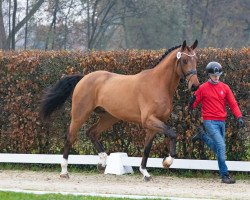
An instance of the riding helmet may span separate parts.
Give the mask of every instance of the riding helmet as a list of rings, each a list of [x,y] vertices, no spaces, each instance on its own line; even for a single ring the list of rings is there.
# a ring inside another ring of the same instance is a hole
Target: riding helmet
[[[208,74],[217,75],[219,76],[220,75],[224,72],[222,72],[222,67],[220,63],[216,62],[209,62],[207,66],[206,67],[206,71]]]

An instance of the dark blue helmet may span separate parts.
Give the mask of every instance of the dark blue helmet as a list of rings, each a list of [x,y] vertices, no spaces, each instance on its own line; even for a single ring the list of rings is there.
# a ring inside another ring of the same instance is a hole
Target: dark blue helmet
[[[209,62],[207,66],[206,67],[206,72],[209,74],[217,75],[221,75],[223,73],[222,70],[222,66],[217,62]]]

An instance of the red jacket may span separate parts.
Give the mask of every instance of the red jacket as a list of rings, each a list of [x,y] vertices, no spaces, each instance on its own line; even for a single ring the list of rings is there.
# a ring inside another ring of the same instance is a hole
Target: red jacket
[[[222,82],[220,82],[217,84],[213,84],[208,81],[204,83],[203,83],[195,93],[196,99],[193,105],[193,108],[197,108],[196,107],[200,102],[202,105],[202,116],[203,120],[220,120],[225,121],[227,115],[226,108],[226,104],[227,102],[229,106],[236,118],[238,118],[242,116],[242,114],[240,110],[233,94],[231,90],[228,85]]]

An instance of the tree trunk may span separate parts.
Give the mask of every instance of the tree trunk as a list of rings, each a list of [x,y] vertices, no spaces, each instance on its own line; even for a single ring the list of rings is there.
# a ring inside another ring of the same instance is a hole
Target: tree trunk
[[[0,1],[0,49],[7,50],[8,48],[7,49],[6,39],[6,35],[4,25],[3,19],[2,6],[2,1]]]
[[[87,45],[88,51],[90,48],[90,9],[89,0],[87,0]]]
[[[9,21],[8,29],[8,33],[12,32],[11,31],[11,2],[12,4],[11,0],[7,1],[9,2],[9,6],[8,15],[8,23]],[[10,47],[11,46],[7,47],[10,48]]]
[[[206,24],[205,24],[208,20],[208,11],[209,1],[206,1],[206,5],[204,11],[204,13],[202,17],[202,21],[201,34],[203,38],[204,36],[204,32]]]
[[[38,1],[33,7],[28,14],[29,15],[24,16],[26,17],[24,18],[14,27],[9,34],[8,38],[7,39],[7,45],[9,46],[11,39],[11,37],[12,35],[17,33],[26,23],[35,13],[40,7],[45,0],[38,0]]]
[[[24,49],[27,49],[27,42],[28,28],[28,22],[27,20],[25,27],[25,38],[24,45]],[[26,0],[26,17],[28,15],[29,1],[30,0]]]
[[[108,15],[110,11],[114,6],[115,5],[115,1],[109,1],[109,2],[106,6],[106,7],[105,11],[106,10],[104,14],[100,20],[99,23],[97,22],[96,20],[96,25],[97,27],[97,23],[99,24],[99,29],[98,31],[94,31],[97,33],[95,34],[93,34],[92,41],[92,47],[95,47],[96,48],[95,44],[99,43],[97,42],[100,35],[106,31],[103,30],[107,29],[107,28],[109,24],[105,25],[105,22]],[[94,29],[96,30],[96,28]]]
[[[67,49],[68,35],[69,31],[68,26],[68,17],[72,8],[73,2],[73,0],[71,0],[70,5],[68,9],[68,11],[65,17],[65,21],[64,34],[64,38],[63,45],[64,49]]]
[[[124,37],[125,47],[123,48],[128,49],[130,45],[129,46],[129,41],[127,31],[128,33],[127,28],[125,17],[122,17],[121,19],[124,35]]]
[[[14,0],[13,14],[12,19],[12,30],[14,30],[16,25],[16,18],[17,4],[17,0]],[[11,49],[14,50],[15,50],[15,33],[16,32],[12,31],[11,36]]]
[[[55,3],[55,5],[54,9],[52,22],[51,22],[49,31],[46,39],[45,50],[47,50],[49,46],[49,42],[51,37],[52,37],[51,48],[52,50],[54,47],[54,38],[56,25],[56,21],[58,8],[59,0],[56,0]]]

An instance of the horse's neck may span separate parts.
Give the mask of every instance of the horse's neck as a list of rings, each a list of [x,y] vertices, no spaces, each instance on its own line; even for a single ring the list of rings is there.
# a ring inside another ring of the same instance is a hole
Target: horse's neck
[[[173,61],[171,62],[171,58],[169,58],[170,60],[165,60],[165,59],[157,65],[154,69],[154,74],[160,83],[163,88],[164,86],[164,90],[167,91],[171,92],[169,93],[171,94],[175,92],[179,83],[180,79],[179,75],[177,73],[177,67],[175,63]]]

